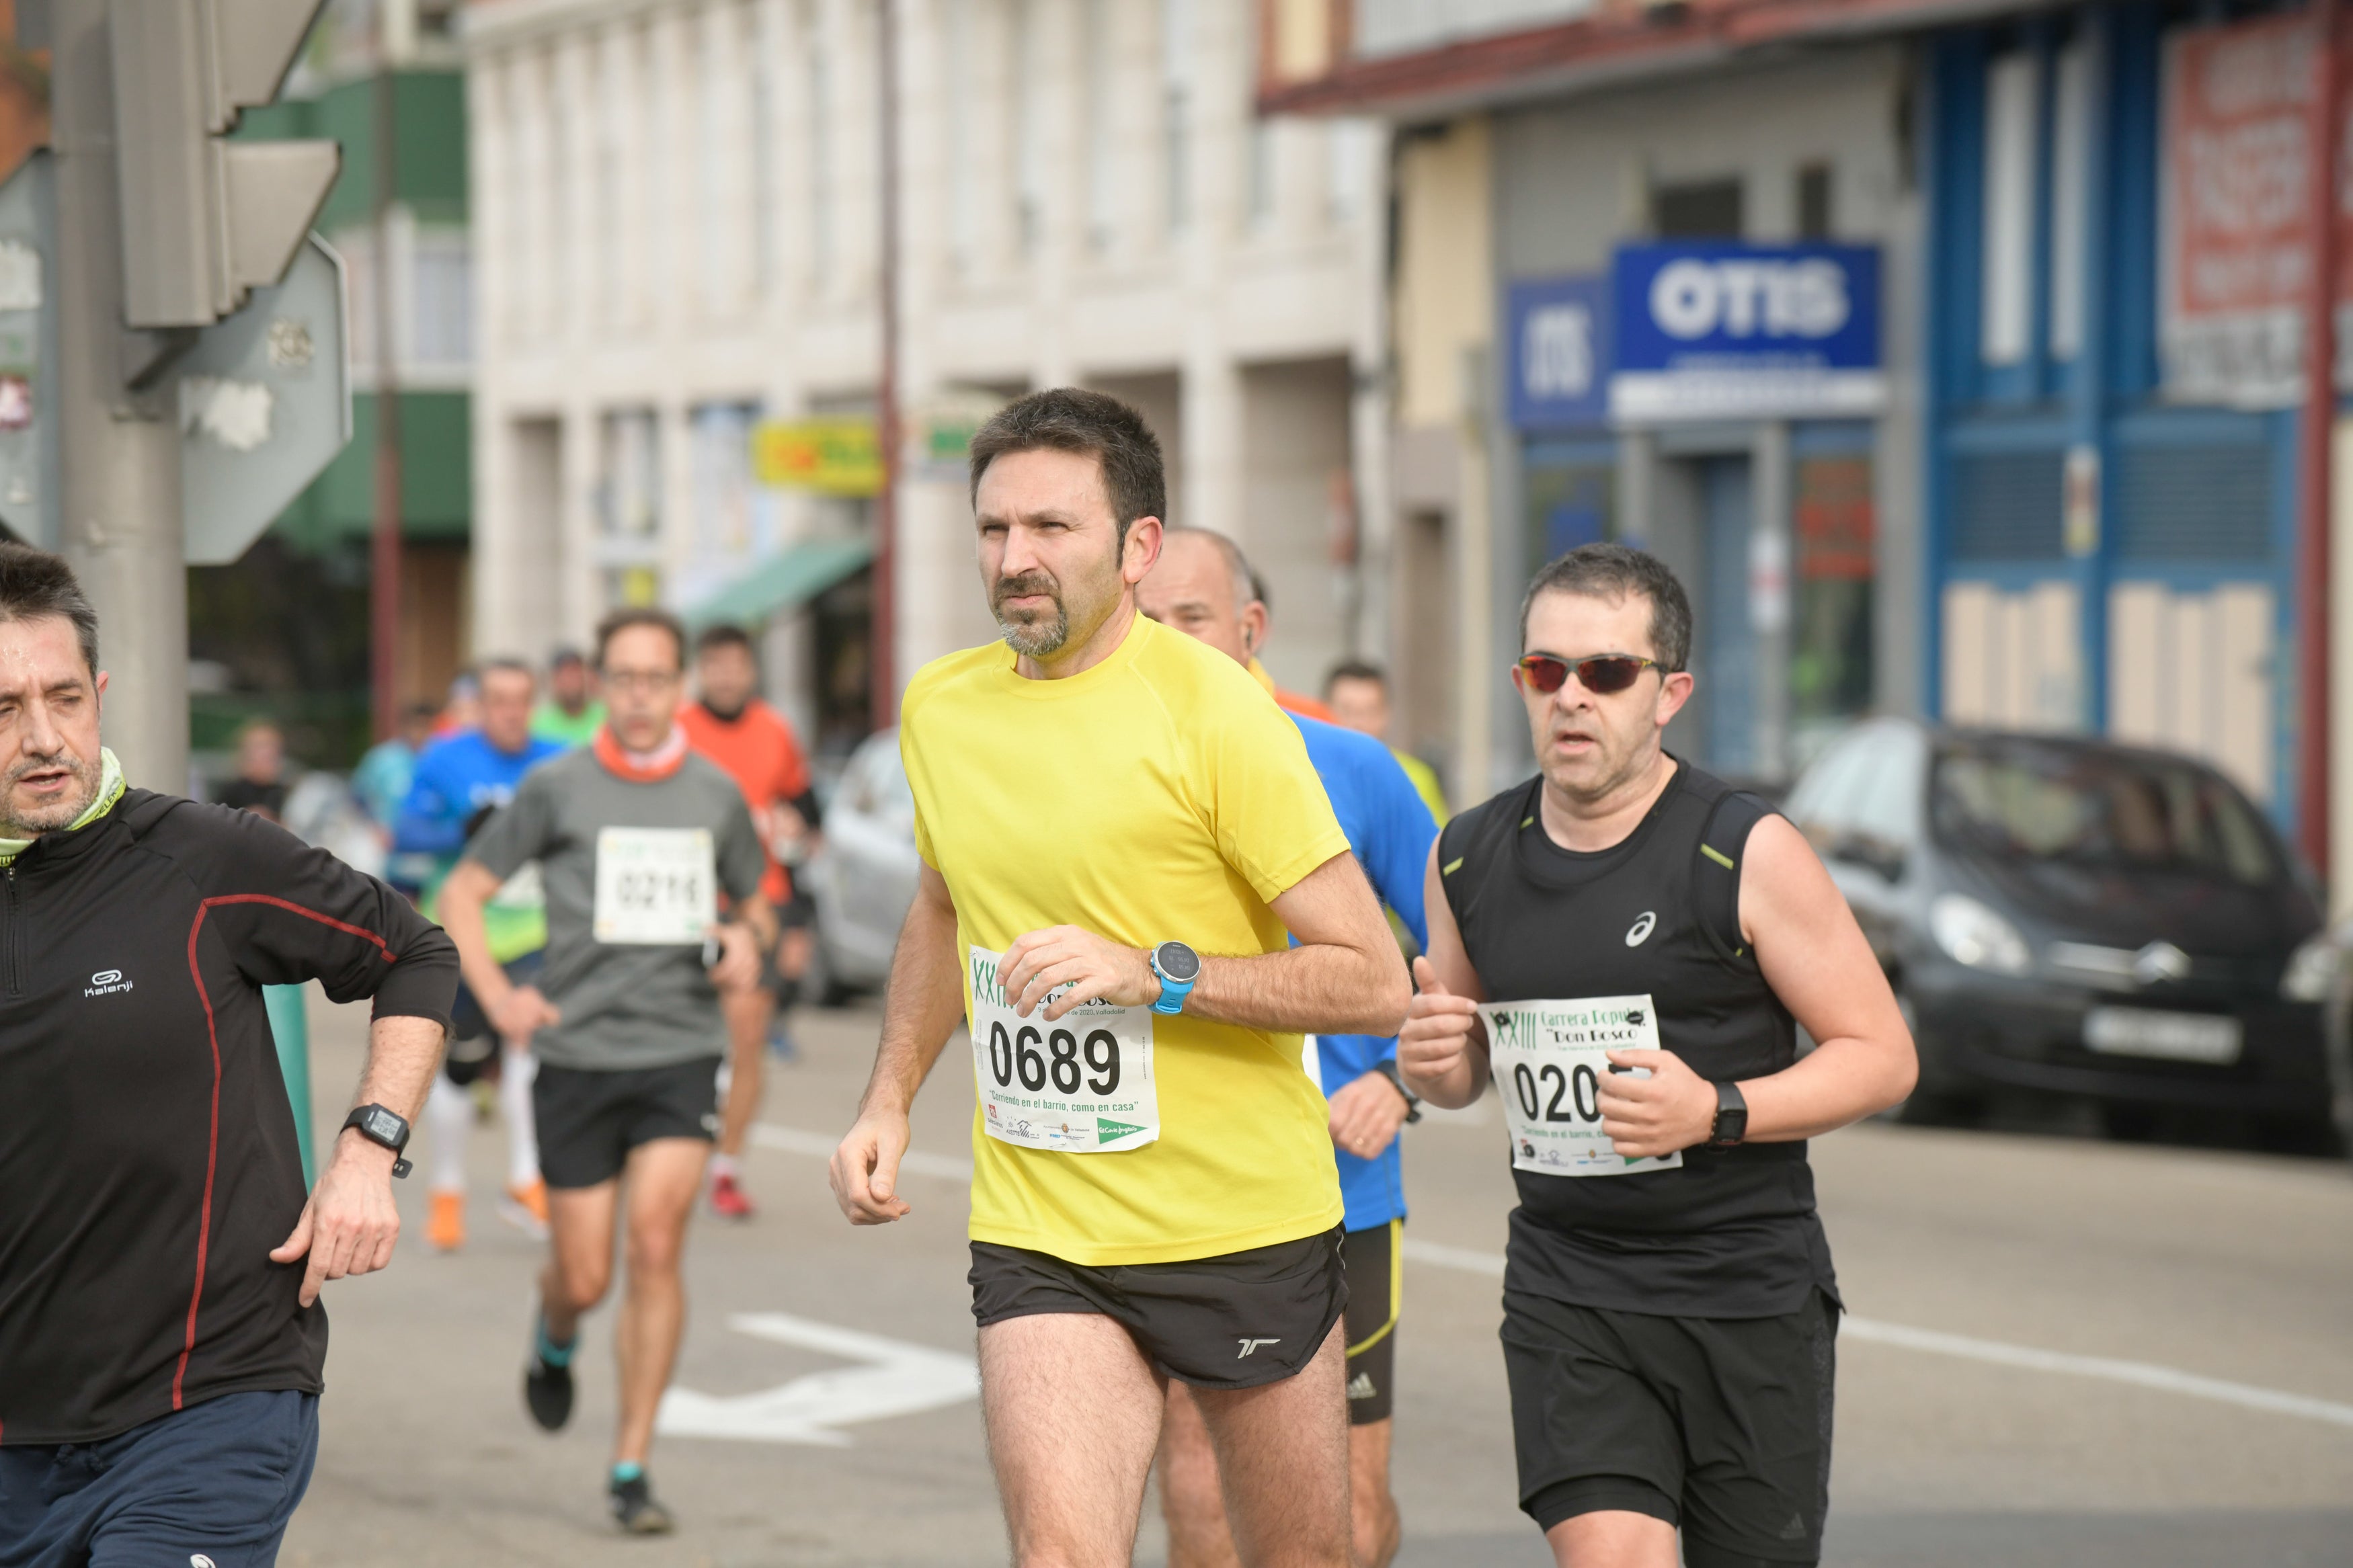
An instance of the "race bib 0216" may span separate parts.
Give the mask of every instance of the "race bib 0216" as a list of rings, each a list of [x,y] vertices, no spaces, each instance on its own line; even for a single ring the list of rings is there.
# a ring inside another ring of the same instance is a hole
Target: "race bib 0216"
[[[608,944],[689,945],[701,943],[716,919],[716,884],[713,837],[708,829],[669,829],[607,826],[599,831],[596,841],[592,932],[596,941]]]
[[[970,950],[971,1031],[982,1123],[989,1137],[1024,1148],[1077,1153],[1123,1152],[1157,1141],[1160,1131],[1154,1066],[1152,1014],[1147,1006],[1120,1006],[1098,1000],[1084,1001],[1057,1021],[1047,1022],[1042,1003],[1025,1018],[1016,1013],[997,979],[1001,955],[976,946]]]
[[[1682,1152],[1662,1157],[1627,1157],[1617,1152],[1602,1126],[1599,1088],[1613,1068],[1606,1055],[1611,1049],[1659,1048],[1655,1010],[1649,994],[1481,1004],[1478,1010],[1488,1029],[1492,1074],[1504,1103],[1514,1170],[1571,1177],[1617,1176],[1681,1167]]]

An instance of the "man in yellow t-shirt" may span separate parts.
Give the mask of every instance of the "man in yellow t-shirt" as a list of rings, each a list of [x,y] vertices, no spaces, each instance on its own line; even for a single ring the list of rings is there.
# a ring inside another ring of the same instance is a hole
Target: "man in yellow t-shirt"
[[[1132,1551],[1168,1379],[1190,1385],[1229,1467],[1228,1499],[1242,1561],[1345,1565],[1349,1549],[1340,1202],[1324,1104],[1300,1068],[1302,1032],[1393,1032],[1410,989],[1394,944],[1292,723],[1232,659],[1136,615],[1134,592],[1160,551],[1165,489],[1158,445],[1134,411],[1101,394],[1058,388],[1008,405],[974,437],[971,458],[980,575],[1005,641],[946,657],[918,673],[903,700],[900,741],[916,805],[922,884],[899,940],[873,1078],[830,1174],[852,1223],[886,1224],[911,1212],[896,1187],[913,1097],[960,1020],[970,1023],[976,1085],[971,1268],[988,1439],[1018,1563],[1124,1561]]]

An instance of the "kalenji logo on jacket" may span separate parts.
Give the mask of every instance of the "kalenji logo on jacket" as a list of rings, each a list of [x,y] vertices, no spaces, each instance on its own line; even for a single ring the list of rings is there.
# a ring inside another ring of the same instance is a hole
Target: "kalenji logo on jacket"
[[[133,983],[124,978],[123,973],[118,969],[105,969],[92,974],[84,993],[86,997],[95,997],[118,993],[128,992],[133,989]]]

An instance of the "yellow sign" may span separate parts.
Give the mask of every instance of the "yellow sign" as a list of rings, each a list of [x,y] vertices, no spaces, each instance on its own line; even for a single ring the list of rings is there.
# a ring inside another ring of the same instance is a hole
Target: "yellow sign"
[[[836,496],[870,497],[881,492],[882,476],[881,460],[874,421],[864,416],[763,421],[754,426],[752,437],[753,472],[760,484],[774,488],[810,490]]]

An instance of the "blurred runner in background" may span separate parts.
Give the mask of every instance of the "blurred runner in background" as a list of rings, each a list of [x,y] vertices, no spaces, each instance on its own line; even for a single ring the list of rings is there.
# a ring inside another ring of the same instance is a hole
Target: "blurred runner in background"
[[[576,647],[559,646],[549,659],[547,697],[532,716],[531,728],[533,736],[573,747],[589,744],[606,720],[605,703],[596,700],[593,675],[583,654]]]
[[[1345,660],[1335,666],[1325,678],[1324,698],[1338,722],[1387,743],[1439,825],[1447,822],[1449,815],[1442,789],[1435,770],[1419,757],[1398,747],[1389,739],[1392,712],[1388,679],[1381,667],[1363,660]]]
[[[241,725],[236,735],[237,773],[217,789],[217,803],[237,809],[251,811],[273,822],[283,823],[288,789],[284,776],[285,747],[283,733],[273,721],[257,716]]]
[[[1245,663],[1250,674],[1285,711],[1330,723],[1337,722],[1332,710],[1324,703],[1310,696],[1280,689],[1254,650]],[[1265,635],[1271,632],[1271,597],[1264,581],[1252,570],[1250,574],[1250,595],[1259,607],[1261,634],[1259,646],[1263,646]]]
[[[795,888],[784,861],[798,864],[814,847],[818,815],[806,757],[789,721],[757,697],[757,667],[752,638],[739,626],[718,624],[700,634],[696,654],[697,700],[680,710],[680,720],[692,749],[726,771],[740,786],[769,858],[762,895],[781,916],[779,943],[764,956],[760,985],[722,998],[732,1040],[721,1134],[711,1165],[710,1200],[714,1212],[730,1220],[751,1218],[754,1208],[743,1189],[737,1163],[762,1096],[764,1059],[772,1024],[782,1031],[807,964],[812,939],[809,901]]]
[[[423,879],[410,890],[428,918],[437,918],[441,887],[473,831],[512,795],[527,770],[565,750],[529,733],[536,680],[528,665],[511,658],[486,661],[479,673],[481,726],[433,742],[419,756],[394,837],[395,867],[422,868]],[[546,1202],[533,1124],[532,1098],[533,1058],[520,1039],[496,1048],[491,1025],[468,988],[460,985],[453,1013],[453,1037],[427,1108],[433,1161],[427,1237],[438,1250],[453,1250],[465,1242],[466,1149],[475,1110],[467,1089],[494,1069],[499,1077],[501,1110],[508,1123],[510,1163],[501,1216],[534,1236],[545,1235]],[[490,941],[496,956],[518,977],[534,972],[546,940],[544,910],[535,875],[527,872],[499,890],[491,901]]]
[[[350,776],[349,788],[364,813],[377,828],[388,851],[413,780],[417,761],[429,741],[438,710],[429,703],[414,703],[403,712],[399,731],[368,749]],[[403,879],[388,867],[386,879],[399,886]],[[411,886],[422,885],[422,874],[407,879]]]

